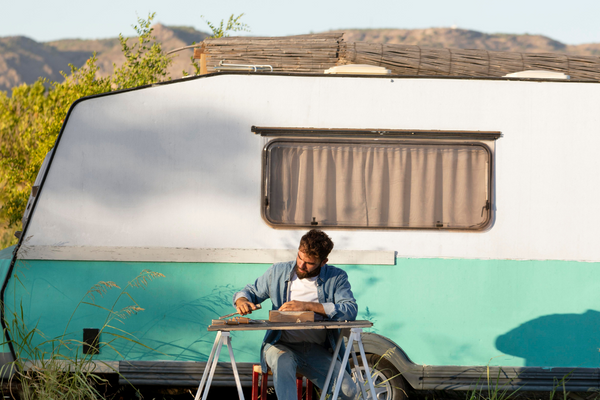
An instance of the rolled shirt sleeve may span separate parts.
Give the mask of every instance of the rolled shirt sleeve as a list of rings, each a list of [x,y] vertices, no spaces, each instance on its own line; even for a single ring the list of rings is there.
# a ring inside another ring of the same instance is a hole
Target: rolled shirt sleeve
[[[329,297],[333,299],[333,302],[324,302],[322,304],[327,316],[330,320],[345,321],[352,321],[356,319],[358,309],[356,301],[351,290],[351,286],[348,280],[347,273],[340,269],[337,269],[338,273],[333,282],[326,284],[325,290],[331,292]]]
[[[272,266],[252,284],[247,285],[240,291],[235,293],[233,297],[233,305],[235,306],[236,301],[240,298],[244,297],[254,304],[259,304],[261,303],[270,297],[270,290],[271,278],[273,271],[273,266]]]

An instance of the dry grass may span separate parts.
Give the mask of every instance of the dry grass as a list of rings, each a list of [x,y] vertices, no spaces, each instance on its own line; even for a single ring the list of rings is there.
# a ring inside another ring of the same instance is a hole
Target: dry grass
[[[130,281],[122,289],[113,281],[101,281],[87,291],[67,321],[62,336],[49,338],[36,325],[32,327],[24,323],[27,319],[22,306],[15,310],[6,309],[6,323],[8,336],[17,358],[15,361],[2,367],[0,375],[10,372],[11,377],[3,392],[5,396],[27,400],[63,399],[68,400],[96,400],[106,398],[106,389],[111,383],[107,377],[97,371],[99,366],[115,374],[119,374],[109,364],[95,359],[94,354],[83,354],[81,350],[83,342],[72,338],[68,333],[70,324],[77,310],[82,306],[90,306],[99,308],[106,312],[105,322],[100,329],[100,339],[109,338],[98,342],[99,349],[106,348],[120,354],[113,343],[117,340],[126,341],[151,351],[155,351],[137,340],[132,334],[111,325],[115,321],[121,321],[143,310],[128,291],[132,288],[145,289],[151,281],[165,275],[149,270],[143,270],[140,274]],[[99,305],[95,301],[97,296],[103,297],[108,291],[121,289],[110,309]],[[116,307],[120,300],[127,298],[132,304]],[[23,284],[17,277],[15,284]],[[22,303],[15,300],[14,305]]]

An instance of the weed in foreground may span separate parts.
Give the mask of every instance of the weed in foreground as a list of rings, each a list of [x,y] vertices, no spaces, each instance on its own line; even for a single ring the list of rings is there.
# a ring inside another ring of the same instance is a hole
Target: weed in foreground
[[[8,388],[11,397],[26,400],[51,399],[80,400],[104,399],[102,392],[110,383],[99,371],[118,373],[109,363],[94,358],[94,354],[82,354],[82,341],[70,338],[69,327],[77,310],[83,305],[96,307],[106,312],[105,320],[99,331],[97,351],[106,346],[123,357],[113,343],[117,340],[122,340],[150,350],[154,350],[140,342],[131,334],[113,325],[115,321],[122,322],[127,318],[143,310],[128,291],[133,288],[146,288],[150,281],[165,276],[161,273],[144,270],[122,289],[115,283],[111,281],[102,281],[93,286],[78,303],[67,322],[63,334],[54,338],[47,338],[36,324],[32,327],[26,327],[22,303],[19,302],[18,310],[7,310],[7,316],[5,337],[10,338],[5,344],[11,344],[16,356],[16,360],[0,368],[0,376],[10,376]],[[95,301],[96,296],[102,297],[109,291],[114,289],[121,290],[110,308],[98,305]],[[117,309],[117,305],[122,298],[127,298],[132,304]],[[102,336],[110,338],[106,341],[99,341]],[[22,284],[15,275],[15,281]]]

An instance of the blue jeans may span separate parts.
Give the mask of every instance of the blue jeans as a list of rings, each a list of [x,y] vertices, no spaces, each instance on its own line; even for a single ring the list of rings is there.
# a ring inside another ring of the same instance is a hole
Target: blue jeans
[[[264,351],[265,360],[272,371],[275,390],[278,400],[297,400],[296,385],[296,372],[300,373],[322,390],[325,382],[332,358],[332,354],[324,347],[318,344],[308,343],[287,343],[279,342],[273,345],[266,344]],[[345,400],[355,399],[357,392],[356,384],[345,370],[340,392],[340,397]],[[337,359],[330,388],[334,387],[341,364]]]

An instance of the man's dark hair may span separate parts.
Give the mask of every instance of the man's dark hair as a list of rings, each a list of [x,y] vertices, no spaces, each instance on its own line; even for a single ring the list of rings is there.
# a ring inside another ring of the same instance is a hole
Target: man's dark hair
[[[303,236],[300,241],[299,250],[312,257],[318,257],[321,262],[326,259],[333,248],[334,245],[331,239],[327,234],[320,230],[312,229]]]

